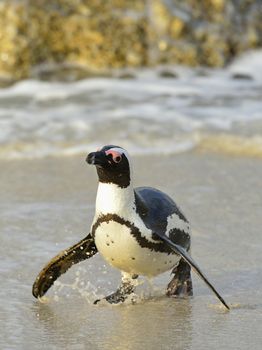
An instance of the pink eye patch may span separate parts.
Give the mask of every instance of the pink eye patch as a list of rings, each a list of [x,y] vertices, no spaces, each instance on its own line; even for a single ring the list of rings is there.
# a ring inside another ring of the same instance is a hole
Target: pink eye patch
[[[107,150],[109,151],[105,151],[105,154],[108,155],[106,156],[111,155],[113,160],[115,163],[119,163],[122,159],[122,155],[121,153],[114,150]]]

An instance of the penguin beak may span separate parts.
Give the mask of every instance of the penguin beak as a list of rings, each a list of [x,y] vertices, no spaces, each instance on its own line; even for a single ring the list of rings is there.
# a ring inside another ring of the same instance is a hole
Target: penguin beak
[[[103,166],[107,165],[108,161],[106,157],[106,156],[105,152],[97,151],[99,152],[93,152],[89,153],[86,159],[87,163],[93,165]]]

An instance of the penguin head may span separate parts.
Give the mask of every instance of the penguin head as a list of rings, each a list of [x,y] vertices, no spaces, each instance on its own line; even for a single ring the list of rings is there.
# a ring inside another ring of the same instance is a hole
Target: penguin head
[[[118,146],[108,145],[103,147],[95,152],[89,153],[86,159],[88,164],[95,165],[97,170],[99,181],[105,183],[110,183],[115,184],[122,188],[127,188],[130,184],[130,167],[129,156],[126,150]]]

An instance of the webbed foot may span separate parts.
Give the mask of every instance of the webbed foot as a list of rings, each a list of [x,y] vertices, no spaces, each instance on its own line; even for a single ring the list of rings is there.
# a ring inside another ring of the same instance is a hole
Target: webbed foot
[[[172,273],[174,273],[174,276],[167,286],[166,295],[169,297],[185,297],[192,296],[193,294],[193,289],[191,275],[191,268],[189,264],[187,263],[182,259],[181,259],[178,265],[173,269]]]
[[[136,284],[135,286],[134,280],[138,278],[138,275],[133,275],[131,276],[127,274],[123,275],[121,284],[117,290],[113,293],[101,299],[97,299],[94,303],[95,304],[99,303],[101,300],[105,300],[111,304],[117,304],[126,300],[129,295],[133,293],[135,289]]]

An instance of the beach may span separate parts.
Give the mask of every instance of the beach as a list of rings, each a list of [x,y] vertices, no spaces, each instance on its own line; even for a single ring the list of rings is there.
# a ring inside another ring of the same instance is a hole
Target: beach
[[[106,264],[100,256],[96,256],[73,267],[55,283],[42,301],[34,299],[31,293],[32,284],[38,272],[57,253],[77,242],[88,233],[94,212],[97,179],[94,168],[86,164],[84,153],[71,156],[49,156],[32,159],[1,159],[1,224],[2,242],[0,247],[1,257],[1,313],[0,317],[1,331],[0,348],[5,349],[142,349],[248,349],[257,350],[261,348],[262,294],[261,286],[262,278],[262,242],[261,229],[262,223],[261,208],[262,188],[261,184],[262,162],[260,157],[230,155],[216,152],[208,152],[200,149],[181,153],[132,155],[136,187],[145,185],[159,188],[170,195],[180,207],[192,225],[192,255],[232,308],[228,313],[197,276],[193,273],[194,297],[187,299],[170,299],[165,296],[165,288],[171,277],[168,272],[150,281],[141,278],[141,285],[137,287],[135,304],[128,302],[122,305],[93,305],[94,300],[115,290],[120,280],[120,273]]]

